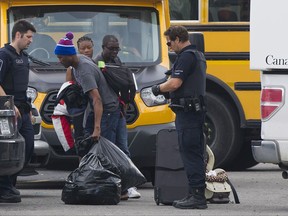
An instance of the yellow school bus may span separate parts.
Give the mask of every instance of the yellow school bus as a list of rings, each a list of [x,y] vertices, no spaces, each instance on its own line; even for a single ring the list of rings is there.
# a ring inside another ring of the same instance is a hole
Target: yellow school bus
[[[206,122],[208,143],[218,157],[216,157],[217,164],[223,165],[227,168],[241,169],[253,166],[256,163],[251,153],[251,139],[260,139],[260,92],[261,88],[259,71],[250,71],[249,66],[249,22],[250,0],[169,0],[170,6],[170,11],[171,25],[182,25],[186,27],[189,32],[201,32],[204,34],[205,46],[205,54],[207,61],[207,92],[208,110]]]
[[[174,127],[175,116],[168,107],[168,101],[163,97],[159,96],[155,97],[151,91],[151,86],[165,80],[165,73],[171,65],[163,33],[170,25],[179,24],[186,26],[189,32],[203,32],[205,41],[205,53],[208,61],[207,94],[208,110],[206,124],[208,143],[214,152],[216,160],[216,166],[227,167],[231,165],[246,167],[250,166],[256,162],[250,159],[250,151],[245,151],[250,139],[258,134],[259,104],[259,92],[260,86],[258,72],[249,72],[249,24],[247,20],[239,22],[225,22],[216,20],[216,0],[188,0],[173,1],[163,0],[85,0],[81,1],[71,0],[67,1],[45,0],[1,0],[0,4],[1,32],[0,42],[1,46],[11,40],[11,32],[14,22],[20,19],[25,19],[33,23],[37,31],[33,38],[33,42],[26,52],[33,57],[30,63],[30,76],[28,93],[38,108],[42,119],[42,130],[43,138],[50,144],[51,156],[48,165],[53,167],[70,164],[77,165],[78,159],[73,150],[65,152],[60,144],[53,127],[51,118],[57,93],[61,85],[65,80],[66,69],[59,63],[54,53],[55,44],[70,31],[76,36],[73,40],[75,45],[79,37],[86,35],[92,38],[94,43],[94,55],[98,54],[101,50],[103,36],[107,34],[120,35],[122,47],[119,57],[135,74],[138,89],[134,103],[130,104],[127,114],[128,137],[131,159],[145,175],[148,180],[153,180],[155,161],[155,151],[156,135],[160,129]],[[138,50],[140,57],[131,52],[123,47],[132,47]],[[207,12],[210,4],[211,10],[211,15]],[[234,5],[233,9],[239,11],[239,7]],[[242,2],[231,0],[230,2]]]
[[[134,72],[138,88],[135,100],[130,106],[127,112],[127,121],[129,133],[129,146],[133,161],[143,172],[149,181],[148,173],[154,173],[155,159],[155,149],[156,135],[160,129],[173,127],[175,116],[168,107],[167,100],[161,96],[155,97],[151,91],[151,86],[165,80],[165,73],[169,68],[169,62],[168,51],[163,33],[170,24],[169,15],[168,0],[163,1],[155,0],[123,0],[119,1],[105,0],[66,0],[59,1],[55,0],[2,0],[0,2],[1,34],[0,42],[2,46],[11,40],[11,30],[15,21],[25,19],[33,23],[37,31],[33,38],[33,42],[27,50],[28,54],[33,57],[30,63],[30,76],[28,93],[39,110],[42,118],[42,128],[43,138],[48,141],[51,151],[51,157],[48,165],[53,167],[55,163],[59,167],[71,158],[77,164],[78,160],[73,150],[65,152],[60,144],[53,127],[51,116],[54,110],[54,104],[58,90],[65,79],[66,69],[59,63],[54,51],[56,44],[67,32],[73,32],[75,37],[73,40],[76,47],[78,38],[85,35],[91,37],[94,43],[94,55],[102,51],[102,37],[107,34],[121,35],[123,45],[119,54],[120,59]],[[124,47],[132,47],[140,53],[139,57]]]

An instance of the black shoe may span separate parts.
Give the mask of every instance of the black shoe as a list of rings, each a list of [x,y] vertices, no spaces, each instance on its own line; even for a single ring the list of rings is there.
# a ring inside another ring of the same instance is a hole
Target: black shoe
[[[178,202],[182,202],[188,199],[190,199],[188,198],[192,195],[189,195],[180,200],[175,200],[173,201],[172,206],[175,206]]]
[[[207,207],[207,203],[205,195],[205,189],[201,188],[196,188],[192,190],[192,193],[185,198],[181,200],[173,202],[173,206],[176,208],[185,209],[206,209]]]
[[[19,195],[17,195],[9,192],[5,194],[1,194],[0,197],[0,203],[17,203],[21,202],[21,196]]]
[[[191,195],[184,200],[185,201],[179,202],[180,201],[174,203],[173,201],[173,205],[175,208],[186,209],[206,209],[207,207],[207,203],[206,198],[202,199],[195,198],[195,196],[193,195]]]
[[[11,190],[12,194],[16,195],[20,195],[20,191],[15,188],[17,187],[12,187]]]

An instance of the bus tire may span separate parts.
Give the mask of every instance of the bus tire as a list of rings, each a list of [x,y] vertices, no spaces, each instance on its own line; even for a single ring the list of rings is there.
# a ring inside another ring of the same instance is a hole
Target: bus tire
[[[254,166],[258,164],[258,163],[254,158],[252,152],[251,144],[251,140],[250,139],[246,141],[242,147],[241,150],[234,160],[230,168],[229,166],[229,170],[238,171],[242,171],[246,169]]]
[[[207,111],[205,123],[205,132],[207,139],[207,143],[212,150],[214,154],[215,158],[215,163],[214,167],[220,167],[225,169],[230,166],[232,161],[239,152],[242,144],[242,139],[239,121],[235,109],[227,101],[220,97],[216,95],[211,93],[207,93]]]

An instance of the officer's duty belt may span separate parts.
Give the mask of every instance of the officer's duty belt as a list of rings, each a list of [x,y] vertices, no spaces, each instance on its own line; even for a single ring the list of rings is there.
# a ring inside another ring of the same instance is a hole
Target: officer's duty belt
[[[185,98],[182,98],[172,99],[172,101],[169,106],[172,110],[173,112],[177,111],[192,112],[196,112],[203,111],[205,107],[202,99],[198,97],[189,97]]]

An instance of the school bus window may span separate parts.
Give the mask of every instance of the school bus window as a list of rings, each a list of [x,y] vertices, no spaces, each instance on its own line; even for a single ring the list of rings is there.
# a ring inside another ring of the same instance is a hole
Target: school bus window
[[[170,19],[173,20],[199,20],[199,15],[198,11],[199,5],[198,0],[169,0],[170,8]]]
[[[249,21],[249,10],[250,0],[209,0],[209,21],[212,22],[238,22]]]
[[[241,10],[240,11],[240,15],[241,21],[248,21],[246,22],[250,21],[250,0],[241,0],[240,3]]]

